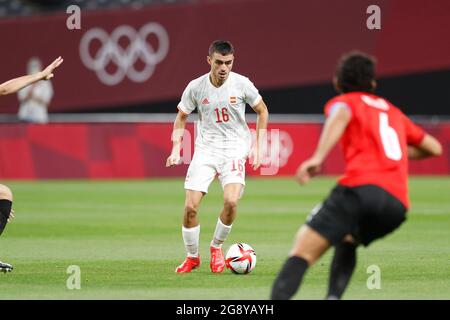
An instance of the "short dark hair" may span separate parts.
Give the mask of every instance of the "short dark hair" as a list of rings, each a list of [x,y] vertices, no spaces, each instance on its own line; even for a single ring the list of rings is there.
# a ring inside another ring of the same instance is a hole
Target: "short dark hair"
[[[212,56],[214,52],[219,53],[222,55],[225,55],[234,54],[234,48],[232,44],[228,41],[222,40],[214,40],[209,47],[209,56]]]
[[[374,57],[359,51],[352,51],[342,56],[339,61],[336,70],[337,83],[340,90],[345,93],[347,92],[358,91],[372,92],[374,88],[372,83],[375,79],[375,67],[376,61]]]

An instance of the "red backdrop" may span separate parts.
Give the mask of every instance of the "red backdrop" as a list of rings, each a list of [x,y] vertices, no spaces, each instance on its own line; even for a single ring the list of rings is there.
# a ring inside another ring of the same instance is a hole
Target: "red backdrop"
[[[209,71],[206,59],[208,45],[213,39],[224,38],[231,40],[237,49],[234,70],[250,77],[259,89],[275,88],[305,84],[329,83],[338,55],[352,49],[360,49],[376,55],[378,59],[378,72],[380,76],[450,68],[450,43],[448,39],[450,27],[450,0],[423,1],[419,0],[379,0],[375,2],[381,9],[381,30],[367,30],[367,7],[374,2],[370,0],[349,0],[343,1],[323,0],[309,1],[287,0],[226,1],[167,6],[152,6],[137,10],[118,10],[81,12],[81,30],[67,30],[66,23],[69,14],[0,20],[0,38],[2,42],[0,81],[26,73],[27,60],[36,55],[46,64],[59,55],[65,58],[64,64],[58,71],[54,81],[55,95],[49,110],[55,112],[114,106],[179,98],[183,89],[191,79]],[[100,80],[101,74],[105,70],[111,74],[121,70],[126,74],[121,81],[109,86]],[[14,95],[0,100],[0,112],[17,112],[18,102]],[[152,74],[142,82],[133,81],[133,68],[141,72],[146,66]],[[96,71],[88,68],[81,58],[83,52],[97,58]],[[150,23],[158,23],[158,34],[167,35],[158,41],[155,34],[147,34],[145,28]],[[82,45],[83,39],[88,42],[89,33],[94,37],[85,51]],[[139,30],[147,42],[140,42],[136,34]],[[168,50],[156,55],[163,42]]]
[[[46,125],[0,124],[0,177],[8,179],[113,178],[134,178],[184,176],[188,165],[182,165],[169,169],[165,168],[165,161],[170,152],[172,124],[52,124]],[[283,124],[272,123],[268,129],[278,129],[281,143],[279,175],[292,175],[301,161],[311,154],[320,134],[321,124]],[[415,174],[450,174],[450,123],[436,125],[424,125],[425,129],[437,137],[444,146],[444,155],[439,158],[411,162],[410,171]],[[335,148],[322,169],[325,174],[341,174],[343,169],[343,160],[340,150]],[[247,166],[248,175],[260,175],[259,171],[255,172]],[[187,126],[193,137],[193,124]]]

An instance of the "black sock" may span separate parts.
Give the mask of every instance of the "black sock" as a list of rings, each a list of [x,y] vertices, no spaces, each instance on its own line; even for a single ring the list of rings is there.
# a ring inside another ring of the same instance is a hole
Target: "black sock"
[[[1,199],[0,202],[0,235],[1,235],[6,226],[11,210],[12,206],[12,202],[9,200],[5,199]]]
[[[356,251],[357,245],[345,242],[340,244],[335,247],[335,251],[333,259],[331,266],[327,299],[333,300],[340,299],[347,286],[355,268],[356,264]]]
[[[308,268],[308,264],[306,260],[299,257],[295,256],[288,258],[277,277],[275,281],[272,289],[271,298],[273,300],[287,300],[291,298],[297,291],[299,287],[304,274]]]

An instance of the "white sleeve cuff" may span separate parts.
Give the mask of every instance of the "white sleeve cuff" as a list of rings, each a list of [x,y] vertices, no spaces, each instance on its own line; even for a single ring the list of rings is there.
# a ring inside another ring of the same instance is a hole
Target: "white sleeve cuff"
[[[190,112],[188,112],[184,106],[183,106],[181,102],[180,102],[177,107],[179,110],[186,114],[190,114]]]
[[[253,109],[257,104],[259,104],[261,102],[262,98],[261,94],[260,96],[259,94],[258,97],[253,101],[254,102],[250,104]]]

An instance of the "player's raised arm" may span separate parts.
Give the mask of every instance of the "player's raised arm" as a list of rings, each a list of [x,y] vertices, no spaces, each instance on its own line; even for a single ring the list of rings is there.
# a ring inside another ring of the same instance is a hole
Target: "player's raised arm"
[[[267,107],[262,99],[257,105],[252,108],[257,114],[256,135],[256,140],[257,142],[255,148],[253,157],[254,157],[253,165],[253,169],[256,170],[260,167],[262,158],[262,143],[264,143],[264,138],[266,134],[269,114]]]
[[[185,127],[186,122],[188,115],[180,110],[179,111],[175,120],[174,123],[172,135],[172,140],[173,144],[172,149],[170,156],[166,159],[166,167],[171,167],[179,164],[180,160],[181,144]]]
[[[53,72],[64,60],[60,57],[59,57],[43,70],[34,74],[20,77],[12,79],[4,83],[0,84],[0,95],[5,95],[14,93],[29,85],[41,80],[48,80],[54,76]]]
[[[297,171],[296,177],[300,184],[304,184],[308,182],[310,178],[319,172],[322,164],[328,154],[340,139],[351,118],[351,113],[346,107],[342,107],[335,110],[327,119],[321,134],[318,145],[312,157],[302,163]]]

